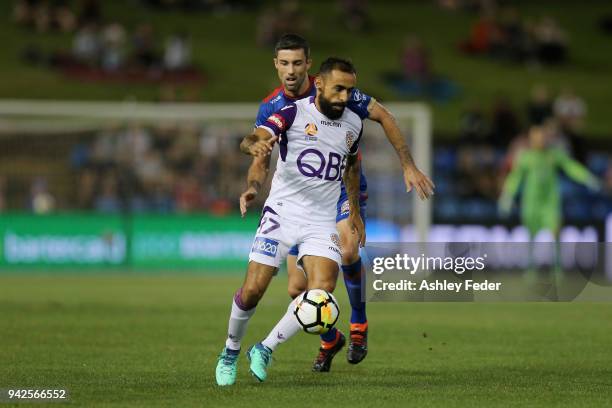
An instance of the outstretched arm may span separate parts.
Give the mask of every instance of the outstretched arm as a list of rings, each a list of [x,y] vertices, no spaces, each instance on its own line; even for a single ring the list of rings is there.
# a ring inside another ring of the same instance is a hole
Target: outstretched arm
[[[243,139],[240,145],[240,149],[243,153],[255,156],[268,156],[271,152],[275,142],[277,141],[278,137],[273,135],[266,130],[260,127],[255,129],[252,133]]]
[[[567,175],[570,178],[576,182],[584,185],[594,190],[600,189],[600,183],[598,179],[585,167],[582,164],[568,156],[567,154],[560,150],[556,151],[556,157],[557,163]]]
[[[498,206],[501,213],[505,215],[509,214],[511,210],[514,197],[520,186],[523,177],[527,169],[522,154],[519,153],[518,157],[515,158],[515,163],[512,169],[506,178],[502,189],[502,193],[498,202]]]
[[[419,170],[416,165],[395,118],[381,103],[375,102],[369,113],[368,118],[381,124],[386,136],[398,155],[403,171],[406,188],[408,192],[415,188],[421,199],[429,198],[432,194],[435,187],[431,179]]]
[[[349,224],[354,233],[358,234],[358,238],[361,248],[365,245],[366,236],[365,233],[365,227],[362,219],[360,213],[359,197],[360,191],[360,162],[356,153],[347,157],[347,164],[343,175],[343,179],[348,198],[349,206]]]

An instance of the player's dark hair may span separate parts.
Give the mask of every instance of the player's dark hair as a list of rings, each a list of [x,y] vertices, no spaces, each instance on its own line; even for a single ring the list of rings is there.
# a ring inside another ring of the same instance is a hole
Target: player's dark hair
[[[308,42],[302,37],[298,35],[294,34],[283,34],[275,45],[275,57],[280,50],[296,50],[303,49],[306,58],[308,59],[310,55],[310,48]]]
[[[350,60],[337,57],[329,57],[322,63],[319,69],[319,75],[327,74],[334,70],[338,70],[342,72],[356,74],[356,70],[354,65]]]

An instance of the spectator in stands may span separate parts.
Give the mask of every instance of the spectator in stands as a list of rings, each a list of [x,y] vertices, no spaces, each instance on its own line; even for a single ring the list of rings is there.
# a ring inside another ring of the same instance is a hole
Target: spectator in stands
[[[272,47],[281,35],[288,32],[303,34],[308,30],[310,24],[306,16],[302,11],[299,0],[287,0],[279,3],[277,7],[265,9],[259,16],[257,25],[256,42],[261,47]]]
[[[80,11],[78,17],[79,26],[83,26],[92,24],[100,26],[102,22],[102,11],[101,6],[98,0],[81,0],[81,4]]]
[[[536,45],[538,61],[545,64],[560,64],[566,61],[567,57],[567,34],[560,27],[555,19],[549,16],[545,16],[539,20],[533,28],[533,35]]]
[[[461,145],[472,146],[478,146],[487,144],[487,122],[481,106],[478,104],[473,104],[473,105],[464,110],[460,119],[460,135]]]
[[[116,71],[122,68],[125,62],[126,32],[125,28],[119,22],[115,22],[107,25],[103,28],[101,38],[102,36],[101,43],[102,48],[101,63],[102,69],[109,71]]]
[[[422,84],[426,83],[430,80],[432,75],[428,50],[423,44],[419,37],[415,35],[410,35],[405,38],[401,58],[402,72],[406,81],[413,82],[417,84]]]
[[[136,176],[138,177],[147,191],[153,190],[153,186],[160,180],[165,171],[161,155],[158,151],[150,149],[146,151],[141,159],[134,163]]]
[[[561,137],[569,147],[570,152],[576,160],[584,164],[586,163],[586,158],[587,154],[586,147],[586,142],[582,134],[582,130],[587,111],[586,105],[583,99],[574,93],[571,88],[565,88],[556,99],[554,103],[554,113],[559,125]]]
[[[504,7],[500,13],[498,29],[498,35],[495,39],[494,46],[492,50],[493,56],[517,62],[523,62],[528,58],[530,51],[528,34],[525,29],[522,19],[517,9],[513,7]]]
[[[551,97],[548,88],[544,85],[538,84],[531,88],[530,101],[529,99],[527,106],[527,114],[529,125],[539,125],[549,118],[553,115],[553,110]]]
[[[101,190],[100,195],[96,197],[94,206],[97,211],[103,213],[118,213],[122,209],[118,185],[119,183],[117,174],[113,171],[109,171],[104,174],[101,181]]]
[[[167,213],[175,210],[175,204],[174,200],[173,187],[176,181],[172,172],[165,170],[157,182],[153,185],[153,189],[148,196],[151,203],[150,209],[156,212]]]
[[[477,21],[472,25],[468,39],[461,43],[459,47],[462,51],[468,54],[489,54],[499,42],[502,35],[501,30],[495,16],[492,11],[482,12]]]
[[[192,56],[190,39],[187,33],[183,32],[178,32],[169,37],[165,44],[164,59],[164,68],[171,71],[179,71],[191,67],[191,60]]]
[[[197,211],[205,208],[205,203],[204,196],[199,181],[193,174],[183,173],[177,179],[175,190],[175,197],[176,211],[186,213]]]
[[[133,166],[139,164],[150,149],[152,142],[149,132],[141,123],[133,122],[129,124],[128,128],[121,132],[117,141],[116,154],[120,164]]]
[[[368,12],[368,7],[367,0],[339,0],[339,6],[342,12],[341,20],[348,30],[352,32],[363,32],[369,29],[370,25],[370,18]]]
[[[431,97],[438,101],[445,101],[456,95],[458,91],[456,85],[448,79],[433,73],[429,49],[424,45],[419,37],[413,34],[406,36],[400,57],[401,73],[391,72],[383,75],[384,79],[395,91],[403,96],[410,97]]]
[[[147,69],[159,67],[161,60],[156,48],[156,44],[153,26],[150,24],[142,24],[137,27],[132,39],[132,43],[134,64]]]
[[[82,27],[76,34],[73,40],[72,55],[75,60],[79,63],[91,66],[97,66],[102,48],[100,40],[98,27],[94,24],[89,24]]]
[[[66,0],[56,0],[52,2],[36,0],[17,0],[13,8],[13,19],[17,24],[35,28],[40,33],[56,30],[63,32],[72,32],[76,27],[76,17]]]
[[[554,101],[554,112],[555,116],[559,121],[562,128],[577,131],[582,127],[584,119],[586,115],[587,109],[586,105],[583,99],[577,95],[575,93],[572,88],[566,87]]]
[[[28,208],[36,214],[44,214],[52,212],[55,209],[56,203],[54,196],[50,193],[47,180],[43,177],[38,177],[31,183],[29,202]]]
[[[78,177],[77,198],[77,204],[79,209],[91,209],[94,207],[94,203],[97,186],[97,172],[92,168],[83,168]]]
[[[503,96],[498,97],[493,106],[491,123],[490,142],[493,146],[505,149],[513,138],[519,133],[520,127],[518,116],[509,100]]]

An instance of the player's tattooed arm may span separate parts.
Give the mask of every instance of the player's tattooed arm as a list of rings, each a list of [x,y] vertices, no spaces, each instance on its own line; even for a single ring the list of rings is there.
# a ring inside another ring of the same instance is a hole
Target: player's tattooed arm
[[[360,213],[359,197],[360,191],[360,162],[357,154],[348,156],[345,170],[343,175],[343,179],[347,194],[349,205],[349,223],[354,233],[358,234],[358,238],[361,248],[365,245],[366,236],[365,231],[365,227],[362,219]]]
[[[270,160],[270,155],[265,156],[254,157],[247,174],[247,189],[240,195],[240,208],[242,217],[246,214],[248,208],[254,201],[266,180],[269,172]]]
[[[425,199],[431,196],[435,187],[431,179],[419,170],[415,163],[409,148],[407,145],[395,118],[381,103],[375,102],[369,114],[368,118],[381,124],[387,138],[395,150],[400,160],[403,171],[406,188],[408,192],[415,188],[421,199]]]
[[[240,144],[240,149],[243,153],[254,156],[266,156],[270,154],[273,148],[274,144],[278,139],[278,137],[271,134],[266,130],[262,128],[256,128],[253,133],[245,137]]]

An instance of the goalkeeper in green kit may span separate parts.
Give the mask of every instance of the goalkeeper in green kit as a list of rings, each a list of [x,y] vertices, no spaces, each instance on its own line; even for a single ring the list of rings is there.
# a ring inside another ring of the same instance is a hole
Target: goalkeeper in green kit
[[[562,221],[561,198],[558,176],[558,170],[562,170],[569,178],[594,190],[598,190],[600,186],[598,179],[593,175],[583,165],[569,157],[564,151],[558,148],[549,146],[549,141],[544,128],[540,126],[532,126],[529,131],[529,148],[519,153],[515,159],[513,167],[505,181],[499,203],[500,212],[504,215],[508,215],[512,208],[513,200],[522,182],[526,182],[522,191],[521,216],[521,222],[528,229],[531,241],[540,230],[549,230],[558,241]],[[556,261],[556,268],[559,267],[559,252],[557,248]]]

